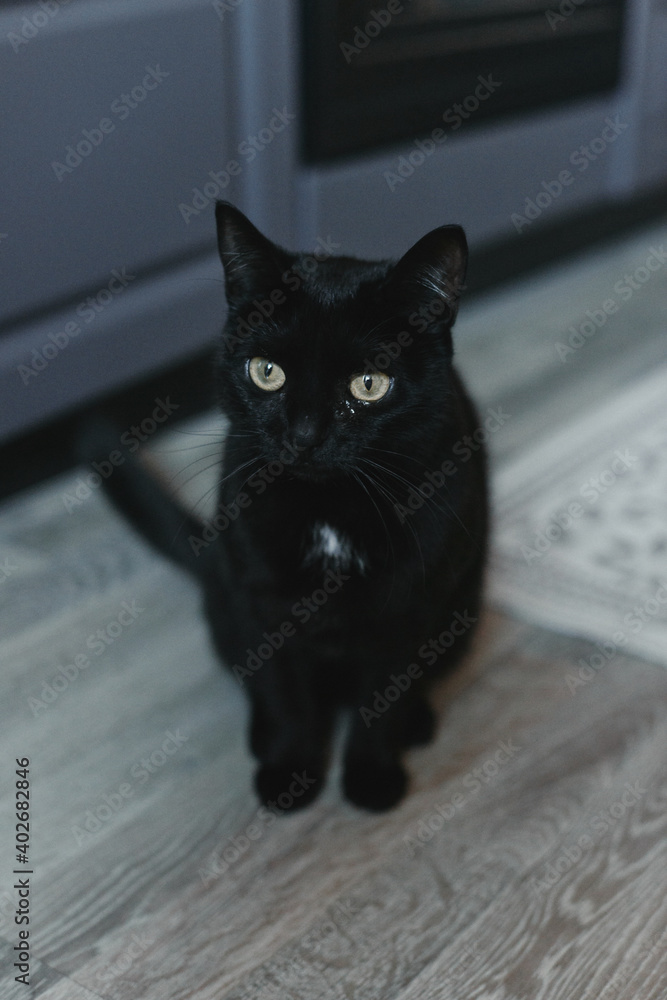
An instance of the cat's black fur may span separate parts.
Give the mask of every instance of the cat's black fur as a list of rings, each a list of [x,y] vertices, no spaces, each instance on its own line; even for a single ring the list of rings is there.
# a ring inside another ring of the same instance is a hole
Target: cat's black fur
[[[219,654],[247,689],[252,709],[250,744],[257,761],[256,789],[263,802],[291,799],[295,808],[313,799],[324,782],[332,727],[340,708],[348,708],[350,720],[344,759],[344,790],[350,801],[375,811],[393,806],[404,794],[407,776],[400,758],[406,747],[430,740],[434,721],[425,696],[434,678],[457,663],[468,644],[479,609],[487,533],[485,453],[463,443],[480,426],[476,412],[452,363],[452,330],[468,254],[462,228],[446,225],[427,234],[397,263],[290,254],[269,241],[231,204],[217,203],[216,215],[229,311],[215,372],[221,407],[230,420],[220,484],[218,516],[207,532],[127,462],[106,483],[111,496],[153,543],[199,574],[205,589],[206,613]],[[387,394],[376,402],[358,401],[349,390],[352,376],[382,370],[394,380]],[[287,380],[277,392],[258,388],[248,375],[248,360],[262,357],[283,368]],[[306,773],[308,787],[297,795],[293,776]],[[438,654],[431,643],[443,636]]]

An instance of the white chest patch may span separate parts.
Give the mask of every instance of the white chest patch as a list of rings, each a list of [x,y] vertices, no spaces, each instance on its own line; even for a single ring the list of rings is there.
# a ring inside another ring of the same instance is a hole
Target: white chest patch
[[[327,524],[315,524],[313,532],[313,541],[305,560],[306,564],[321,563],[327,568],[346,570],[354,567],[363,574],[365,567],[365,561],[359,554],[354,552],[350,540]]]

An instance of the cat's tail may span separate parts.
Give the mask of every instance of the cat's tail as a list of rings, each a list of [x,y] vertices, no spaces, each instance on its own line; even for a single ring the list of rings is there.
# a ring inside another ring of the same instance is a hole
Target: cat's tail
[[[192,538],[200,539],[204,524],[175,499],[166,480],[161,481],[157,470],[151,472],[145,462],[119,448],[120,430],[111,419],[101,414],[95,414],[87,419],[75,442],[75,455],[81,463],[104,470],[103,481],[104,491],[115,507],[144,538],[159,552],[201,580],[207,573],[211,557],[207,546],[192,544]],[[113,459],[119,455],[123,456],[121,461]]]

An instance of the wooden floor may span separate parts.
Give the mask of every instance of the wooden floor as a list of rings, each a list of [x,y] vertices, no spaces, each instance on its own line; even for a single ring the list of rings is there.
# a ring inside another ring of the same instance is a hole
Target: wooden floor
[[[337,757],[324,796],[305,812],[275,819],[258,808],[251,790],[252,762],[246,747],[247,704],[233,677],[220,670],[208,640],[196,585],[152,552],[111,512],[98,490],[66,512],[79,473],[73,471],[36,494],[14,498],[0,513],[0,660],[0,745],[2,753],[0,830],[0,1000],[138,1000],[264,1000],[270,998],[389,1000],[662,1000],[667,994],[667,671],[650,663],[617,655],[588,683],[572,687],[571,674],[596,648],[583,640],[548,632],[487,608],[473,653],[463,670],[437,691],[442,723],[435,743],[410,754],[411,793],[396,811],[378,816],[361,813],[341,799]],[[552,344],[605,298],[605,291],[667,234],[665,224],[624,244],[479,302],[459,326],[460,358],[482,408],[504,406],[512,416],[490,443],[498,463],[554,426],[562,413],[572,418],[664,356],[667,265],[567,364],[560,363]],[[17,898],[13,801],[16,758],[29,757],[31,790],[30,865],[30,988],[14,981]]]

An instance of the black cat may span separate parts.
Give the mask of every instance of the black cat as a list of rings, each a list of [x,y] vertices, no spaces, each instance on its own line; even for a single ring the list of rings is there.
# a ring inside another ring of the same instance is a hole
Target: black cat
[[[215,210],[229,311],[214,369],[220,404],[229,421],[216,515],[207,526],[187,515],[135,466],[125,462],[105,483],[111,497],[152,542],[200,576],[205,589],[206,614],[220,655],[249,693],[252,710],[250,745],[258,761],[255,785],[262,802],[290,799],[294,808],[313,800],[324,783],[331,733],[341,707],[350,711],[344,762],[344,792],[353,803],[371,810],[389,809],[403,796],[407,781],[401,751],[431,738],[435,722],[425,697],[431,680],[459,660],[471,637],[479,608],[487,539],[487,494],[484,452],[464,444],[480,422],[452,362],[452,326],[465,273],[467,250],[462,228],[444,225],[426,235],[396,263],[288,253],[268,240],[235,207],[220,201]]]

